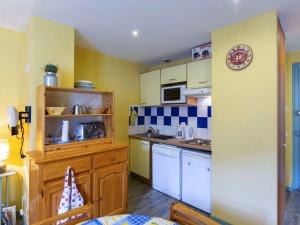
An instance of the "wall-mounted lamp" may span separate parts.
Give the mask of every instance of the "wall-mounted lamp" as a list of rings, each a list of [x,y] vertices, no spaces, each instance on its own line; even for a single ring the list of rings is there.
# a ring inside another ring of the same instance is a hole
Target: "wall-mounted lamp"
[[[8,139],[0,139],[0,173],[4,173],[6,170],[6,165],[4,161],[5,160],[7,160],[9,156],[9,146]]]
[[[25,106],[25,111],[18,112],[18,110],[13,106],[9,106],[7,110],[8,114],[8,125],[11,131],[11,135],[13,136],[16,135],[18,139],[22,139],[21,140],[20,154],[21,158],[25,158],[25,155],[23,154],[24,134],[24,128],[23,123],[31,123],[31,106]],[[21,136],[19,137],[18,138],[19,130],[21,131]]]

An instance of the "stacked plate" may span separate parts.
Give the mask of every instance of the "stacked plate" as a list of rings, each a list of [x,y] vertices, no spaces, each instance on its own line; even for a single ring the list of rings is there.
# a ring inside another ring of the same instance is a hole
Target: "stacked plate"
[[[93,86],[92,82],[87,80],[79,80],[75,82],[74,85],[75,88],[90,90],[95,89],[95,86]]]

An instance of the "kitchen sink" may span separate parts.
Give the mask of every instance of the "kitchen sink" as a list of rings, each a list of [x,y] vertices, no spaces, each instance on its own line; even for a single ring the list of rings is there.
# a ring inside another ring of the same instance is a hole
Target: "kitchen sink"
[[[154,138],[164,140],[170,139],[174,138],[174,136],[166,135],[159,134],[155,134],[151,135],[146,133],[147,134],[139,134],[139,136],[151,138]]]
[[[165,140],[174,138],[174,136],[164,135],[153,135],[150,137],[160,139],[162,140]]]

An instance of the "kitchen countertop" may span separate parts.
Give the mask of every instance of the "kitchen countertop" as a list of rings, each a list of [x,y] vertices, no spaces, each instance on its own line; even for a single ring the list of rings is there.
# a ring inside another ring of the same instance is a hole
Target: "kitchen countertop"
[[[198,150],[204,151],[211,152],[211,147],[207,146],[196,145],[192,144],[187,144],[182,142],[182,140],[174,138],[165,140],[158,139],[156,138],[152,138],[146,137],[140,134],[137,134],[133,135],[129,135],[129,137],[143,140],[151,142],[166,144],[173,145],[175,146],[188,148]]]

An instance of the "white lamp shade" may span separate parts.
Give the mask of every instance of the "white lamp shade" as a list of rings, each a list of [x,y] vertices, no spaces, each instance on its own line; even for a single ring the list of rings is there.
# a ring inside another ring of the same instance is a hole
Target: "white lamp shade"
[[[8,123],[10,127],[15,127],[18,125],[18,121],[19,117],[18,119],[19,114],[18,110],[13,106],[8,106],[7,110],[8,114]]]
[[[0,161],[7,160],[9,156],[9,144],[7,139],[0,139]]]

